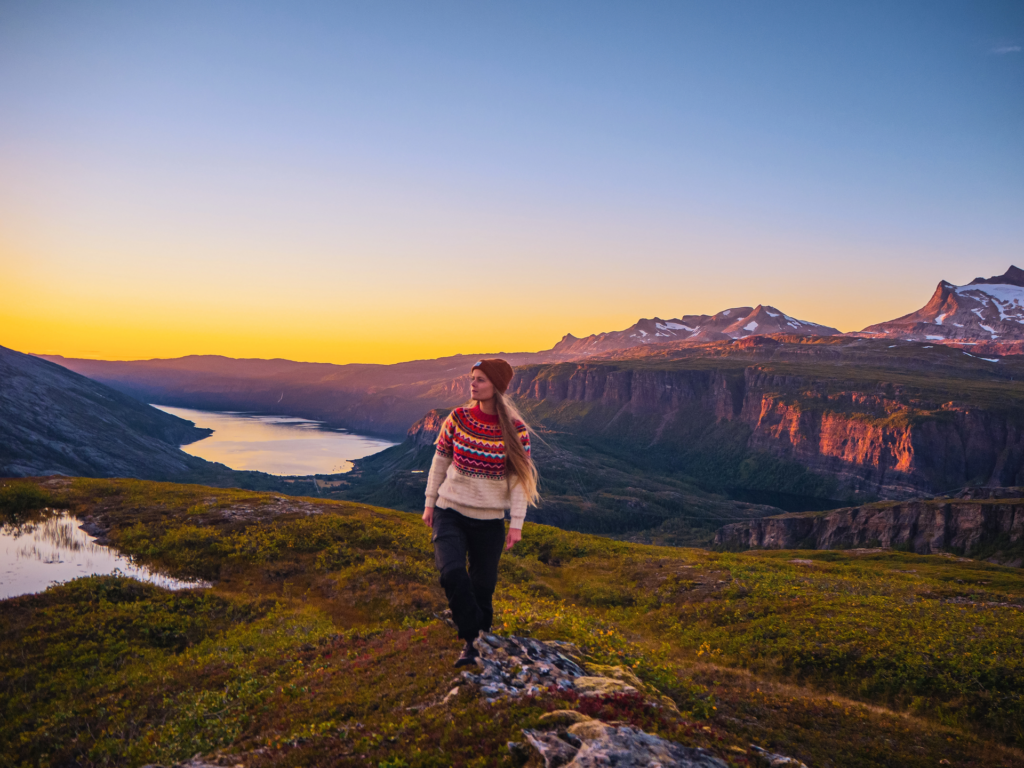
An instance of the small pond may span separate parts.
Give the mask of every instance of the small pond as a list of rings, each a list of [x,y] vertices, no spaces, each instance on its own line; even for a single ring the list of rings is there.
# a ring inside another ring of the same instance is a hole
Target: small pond
[[[52,584],[90,575],[107,575],[115,572],[170,589],[178,589],[209,586],[206,582],[180,580],[163,575],[133,563],[130,559],[113,548],[97,544],[95,539],[79,528],[80,521],[65,511],[55,511],[40,521],[15,525],[7,524],[0,526],[0,599],[43,591]]]

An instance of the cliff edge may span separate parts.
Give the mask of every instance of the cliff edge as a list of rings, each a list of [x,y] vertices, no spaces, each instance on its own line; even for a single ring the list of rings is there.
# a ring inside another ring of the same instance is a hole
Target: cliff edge
[[[928,499],[879,503],[821,513],[788,514],[726,525],[715,534],[715,546],[730,550],[759,549],[847,549],[865,547],[901,549],[921,554],[951,552],[1015,567],[1024,565],[1024,487],[992,489],[968,489],[956,498]]]

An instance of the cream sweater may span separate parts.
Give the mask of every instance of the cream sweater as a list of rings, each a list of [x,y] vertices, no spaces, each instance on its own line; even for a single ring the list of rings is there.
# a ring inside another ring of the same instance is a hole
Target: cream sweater
[[[503,519],[505,509],[510,510],[512,528],[522,528],[526,513],[526,496],[522,487],[514,478],[510,490],[505,471],[505,446],[497,416],[484,413],[477,407],[454,409],[443,424],[438,437],[426,487],[426,505],[452,509],[475,519]],[[519,437],[528,454],[530,450],[529,436],[524,423],[516,422]]]

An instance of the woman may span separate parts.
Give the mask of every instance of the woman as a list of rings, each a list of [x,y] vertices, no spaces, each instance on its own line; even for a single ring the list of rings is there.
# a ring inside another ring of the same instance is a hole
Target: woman
[[[492,596],[496,585],[502,545],[509,550],[519,541],[528,504],[538,503],[537,472],[530,455],[529,429],[504,394],[515,372],[503,359],[484,359],[472,366],[470,384],[472,407],[456,407],[441,426],[427,483],[424,522],[433,529],[435,561],[460,638],[466,642],[455,667],[474,663],[478,654],[473,642],[480,630],[489,631],[493,619]],[[511,523],[506,537],[504,526],[504,510],[510,509]]]

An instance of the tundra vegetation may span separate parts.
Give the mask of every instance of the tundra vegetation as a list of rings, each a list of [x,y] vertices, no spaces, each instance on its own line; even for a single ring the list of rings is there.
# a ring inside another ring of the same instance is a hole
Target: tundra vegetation
[[[623,665],[676,702],[680,715],[626,695],[583,700],[557,691],[489,704],[465,688],[446,701],[458,648],[453,631],[435,617],[445,605],[434,571],[428,531],[410,514],[357,503],[132,480],[8,480],[0,490],[0,508],[8,525],[31,526],[58,507],[97,524],[113,544],[144,564],[176,576],[213,580],[214,587],[173,592],[119,576],[84,578],[0,603],[0,753],[11,766],[140,766],[220,753],[248,766],[512,766],[507,744],[551,710],[568,708],[627,722],[686,745],[708,747],[733,766],[756,765],[750,743],[799,758],[811,766],[934,766],[942,759],[955,766],[1024,766],[1024,572],[963,558],[887,551],[786,551],[727,553],[629,543],[527,523],[523,541],[501,562],[495,632],[575,642],[588,663]]]

